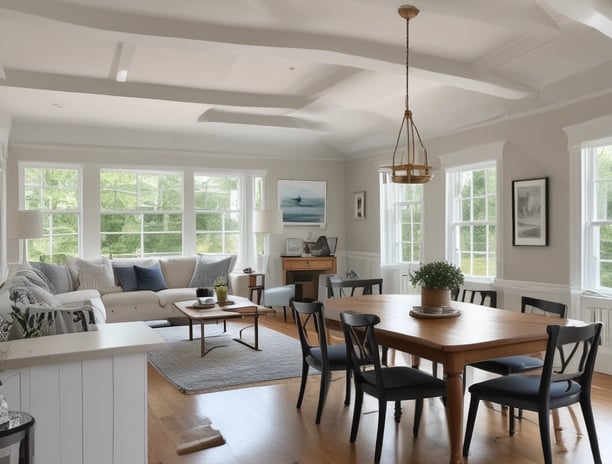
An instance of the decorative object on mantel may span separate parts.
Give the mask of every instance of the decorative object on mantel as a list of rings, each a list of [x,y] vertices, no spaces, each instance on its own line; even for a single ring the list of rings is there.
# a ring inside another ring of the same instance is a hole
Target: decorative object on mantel
[[[398,10],[399,15],[406,20],[406,84],[405,107],[404,114],[393,152],[392,171],[391,181],[395,183],[410,184],[420,184],[429,182],[432,177],[432,168],[428,163],[427,151],[424,145],[418,130],[413,120],[412,113],[409,107],[409,27],[410,19],[414,18],[419,12],[419,9],[411,5],[403,5]],[[405,159],[403,151],[396,163],[396,157],[402,134],[404,127],[406,131],[406,148]],[[421,150],[421,152],[417,154],[417,150]],[[418,147],[416,144],[418,139]]]
[[[421,285],[421,307],[442,309],[450,306],[450,289],[464,284],[464,276],[460,268],[446,261],[435,261],[423,265],[416,271],[409,273],[409,277],[413,286]]]

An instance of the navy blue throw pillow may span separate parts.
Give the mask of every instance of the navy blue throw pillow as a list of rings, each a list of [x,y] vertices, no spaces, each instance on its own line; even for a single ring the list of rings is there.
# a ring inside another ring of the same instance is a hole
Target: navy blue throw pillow
[[[114,271],[121,286],[124,291],[134,291],[138,290],[138,281],[134,267],[135,266],[114,266]]]
[[[138,283],[138,290],[145,290],[158,291],[168,288],[161,271],[159,264],[153,267],[141,267],[134,264],[134,268]]]

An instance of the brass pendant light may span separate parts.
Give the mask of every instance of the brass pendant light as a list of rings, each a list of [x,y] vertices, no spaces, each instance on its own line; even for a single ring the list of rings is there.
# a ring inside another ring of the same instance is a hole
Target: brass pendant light
[[[411,5],[403,5],[398,10],[399,15],[406,20],[406,85],[405,108],[404,114],[396,142],[393,154],[392,171],[391,179],[393,183],[412,184],[420,184],[429,182],[432,177],[432,167],[428,164],[427,151],[412,117],[412,113],[409,107],[409,27],[410,19],[414,18],[419,12],[419,9]],[[397,152],[404,127],[406,131],[406,156],[404,159],[403,152],[399,157],[397,164],[396,161]],[[417,150],[421,149],[422,154],[417,157]]]

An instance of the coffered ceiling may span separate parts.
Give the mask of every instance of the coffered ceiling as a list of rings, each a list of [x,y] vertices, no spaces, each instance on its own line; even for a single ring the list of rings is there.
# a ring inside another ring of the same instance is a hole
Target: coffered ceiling
[[[11,140],[159,148],[286,157],[346,159],[392,150],[403,112],[405,88],[405,22],[396,12],[405,1],[371,0],[0,0],[0,109],[12,119]],[[421,12],[410,24],[410,101],[416,123],[424,139],[612,91],[612,2],[608,0],[413,0]]]

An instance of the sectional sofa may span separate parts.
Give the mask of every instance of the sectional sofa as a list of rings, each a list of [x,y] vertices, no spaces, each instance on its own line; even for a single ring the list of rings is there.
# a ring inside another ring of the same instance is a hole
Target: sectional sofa
[[[121,258],[112,260],[104,258],[89,260],[74,258],[61,265],[46,263],[29,263],[13,271],[0,290],[0,314],[4,314],[4,320],[10,320],[9,314],[16,303],[23,307],[42,311],[83,310],[89,315],[88,323],[140,321],[179,318],[183,315],[174,307],[173,302],[195,299],[195,288],[200,287],[212,287],[217,279],[224,279],[231,287],[230,274],[236,262],[236,255],[206,255],[192,256],[172,256],[157,258],[127,259]]]

